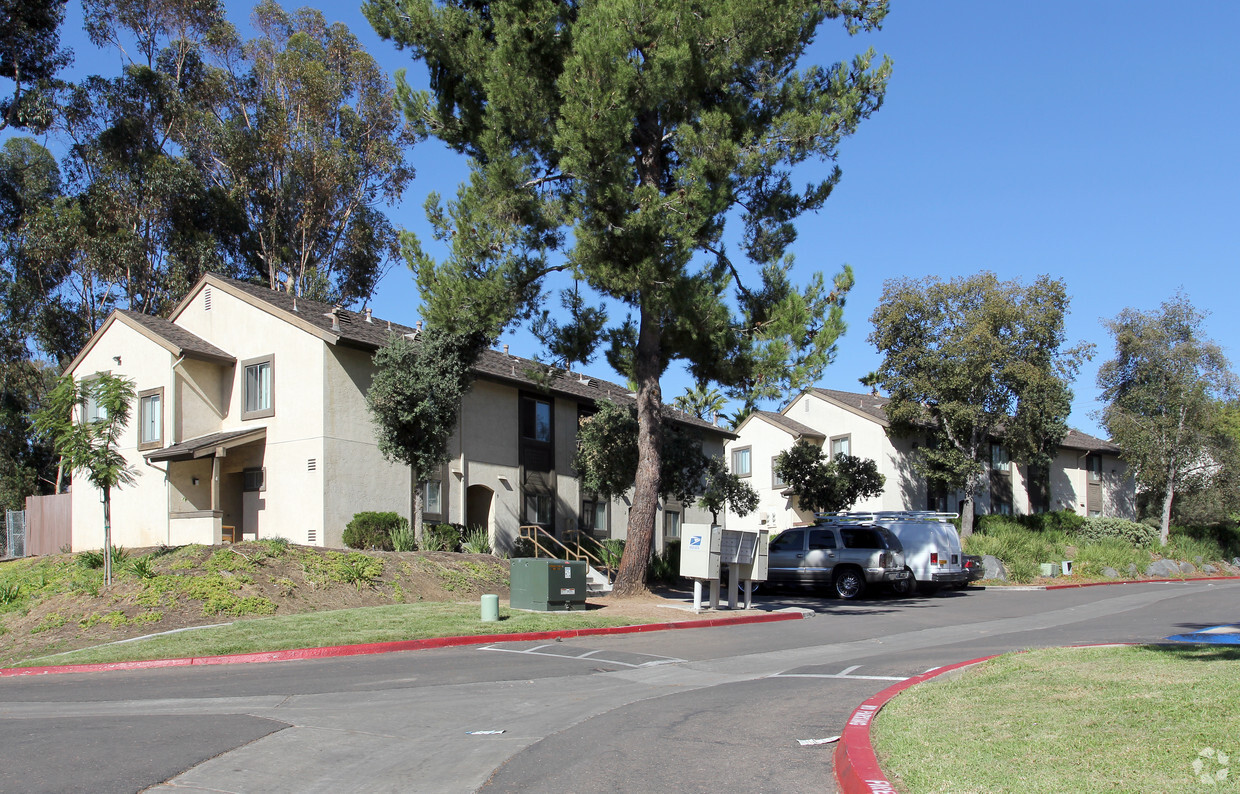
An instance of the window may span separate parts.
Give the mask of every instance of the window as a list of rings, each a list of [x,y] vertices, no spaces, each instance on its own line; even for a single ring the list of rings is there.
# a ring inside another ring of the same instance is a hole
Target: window
[[[99,403],[95,390],[97,384],[94,377],[85,380],[82,386],[85,399],[83,421],[86,422],[107,421],[108,413],[106,407]],[[101,375],[107,373],[97,373]]]
[[[242,420],[274,416],[274,356],[267,356],[262,358],[253,359],[242,362],[243,372],[243,391]]]
[[[992,470],[997,472],[1010,473],[1010,460],[1006,450],[1001,444],[991,444]]]
[[[832,438],[830,442],[830,457],[832,461],[839,455],[851,455],[851,439],[849,435]]]
[[[607,528],[607,504],[604,500],[593,498],[588,498],[583,501],[580,523],[583,530],[606,536]]]
[[[799,552],[804,550],[805,536],[805,530],[801,529],[784,531],[769,543],[769,552],[773,553],[780,552]]]
[[[1102,477],[1102,458],[1098,455],[1090,455],[1087,458],[1088,476],[1089,482],[1100,482]]]
[[[243,490],[246,492],[260,492],[265,490],[265,468],[247,468],[243,470]]]
[[[521,435],[523,439],[549,443],[552,439],[552,420],[551,403],[545,400],[523,396],[521,400]]]
[[[744,447],[732,451],[732,473],[739,477],[751,477],[751,447]]]
[[[535,524],[547,526],[551,525],[553,520],[552,499],[549,493],[528,493],[525,498],[525,519],[528,524]]]
[[[139,439],[138,448],[141,450],[162,447],[163,440],[162,433],[162,404],[163,388],[149,390],[145,390],[139,393],[138,427]]]
[[[780,476],[777,470],[776,461],[778,460],[778,456],[771,458],[772,484],[772,489],[782,489],[788,485]]]
[[[829,550],[837,548],[835,536],[833,531],[829,529],[815,529],[810,531],[808,547],[810,551],[817,550]]]
[[[669,539],[676,538],[680,538],[680,522],[681,514],[676,511],[664,511],[664,536]]]
[[[442,500],[442,481],[438,479],[433,479],[424,483],[423,488],[423,512],[429,514],[439,515],[443,513]]]

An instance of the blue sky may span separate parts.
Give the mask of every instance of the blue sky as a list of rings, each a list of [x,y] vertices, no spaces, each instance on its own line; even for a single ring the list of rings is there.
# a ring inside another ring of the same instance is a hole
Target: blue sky
[[[827,26],[807,56],[811,62],[834,63],[868,47],[891,56],[895,67],[884,107],[839,148],[843,180],[821,212],[801,218],[795,252],[799,278],[818,269],[830,275],[849,262],[858,279],[845,307],[849,329],[819,386],[862,392],[857,379],[876,368],[880,356],[866,341],[870,315],[887,278],[935,276],[946,278],[987,270],[1028,281],[1043,273],[1064,280],[1072,299],[1066,339],[1097,343],[1098,353],[1077,378],[1071,425],[1101,435],[1092,414],[1097,408],[1097,366],[1114,352],[1101,321],[1128,307],[1150,310],[1181,288],[1208,316],[1205,329],[1234,359],[1240,330],[1236,272],[1240,260],[1240,50],[1233,43],[1240,26],[1240,3],[1217,0],[1178,6],[1144,0],[1085,0],[1036,3],[896,0],[881,32],[850,38]],[[429,141],[410,156],[419,173],[392,219],[427,238],[421,203],[431,190],[449,196],[467,171],[455,156]],[[423,83],[422,66],[375,36],[355,5],[321,5],[328,18],[345,22],[389,71],[408,66],[411,81]],[[377,315],[408,323],[416,319],[417,294],[408,271],[398,264],[381,283],[371,303]],[[80,11],[71,8],[66,41],[78,54],[73,76],[85,72],[97,54],[80,31]],[[515,354],[534,355],[538,346],[527,333],[505,338]],[[671,370],[662,384],[666,401],[683,391],[689,379]],[[229,2],[229,18],[242,27],[252,4]],[[617,381],[600,356],[585,371]]]

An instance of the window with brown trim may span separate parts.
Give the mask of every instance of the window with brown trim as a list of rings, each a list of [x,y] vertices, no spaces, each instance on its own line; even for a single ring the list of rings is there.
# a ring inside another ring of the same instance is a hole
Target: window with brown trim
[[[242,409],[241,416],[242,420],[270,417],[274,415],[274,354],[247,360],[241,362],[242,372]]]
[[[163,398],[164,388],[159,388],[140,391],[138,395],[138,450],[156,449],[163,446]]]

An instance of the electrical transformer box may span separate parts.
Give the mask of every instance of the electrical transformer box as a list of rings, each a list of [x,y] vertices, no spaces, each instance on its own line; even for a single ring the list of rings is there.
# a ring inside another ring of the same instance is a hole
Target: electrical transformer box
[[[586,580],[586,563],[582,561],[570,561],[540,558],[515,558],[510,561],[510,604],[511,608],[541,611],[568,610],[584,607],[587,589]]]

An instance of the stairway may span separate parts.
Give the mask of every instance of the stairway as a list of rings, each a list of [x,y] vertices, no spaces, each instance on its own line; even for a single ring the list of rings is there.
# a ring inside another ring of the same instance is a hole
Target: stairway
[[[612,589],[612,585],[607,576],[592,566],[587,565],[587,597],[592,596],[601,596],[609,594]]]

